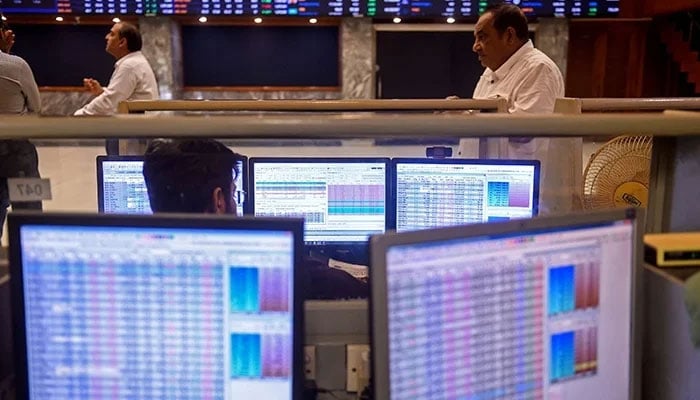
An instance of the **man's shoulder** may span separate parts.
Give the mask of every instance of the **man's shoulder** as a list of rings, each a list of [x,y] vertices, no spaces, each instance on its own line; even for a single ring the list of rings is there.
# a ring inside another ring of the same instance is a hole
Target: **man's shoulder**
[[[538,80],[549,79],[553,81],[563,82],[563,76],[558,66],[543,52],[534,48],[521,59],[518,69],[518,76],[522,77],[536,72]]]
[[[31,69],[28,63],[22,58],[18,56],[0,52],[0,62],[3,66],[4,74],[7,75],[13,71],[16,73],[31,73]]]
[[[533,48],[523,59],[523,64],[527,69],[542,68],[549,70],[555,71],[559,71],[559,69],[555,62],[548,56],[539,49]]]
[[[139,52],[130,53],[129,57],[125,57],[120,65],[120,66],[128,68],[137,68],[141,67],[145,65],[149,65],[148,61],[143,54],[139,50]]]
[[[9,53],[0,52],[0,61],[2,61],[6,63],[14,64],[24,66],[28,66],[28,63],[22,58],[16,55],[8,54]]]

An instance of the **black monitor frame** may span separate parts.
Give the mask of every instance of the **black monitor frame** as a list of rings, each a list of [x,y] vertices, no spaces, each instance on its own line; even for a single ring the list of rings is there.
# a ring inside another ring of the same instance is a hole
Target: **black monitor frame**
[[[29,390],[24,291],[20,229],[24,226],[50,226],[158,228],[224,230],[289,231],[294,237],[293,289],[294,293],[292,313],[293,332],[292,345],[292,400],[302,400],[304,384],[303,357],[304,336],[303,338],[305,281],[302,265],[303,237],[303,220],[288,218],[259,218],[213,215],[207,214],[174,214],[132,215],[67,213],[13,212],[8,215],[9,251],[13,324],[16,391],[17,399],[30,399]]]

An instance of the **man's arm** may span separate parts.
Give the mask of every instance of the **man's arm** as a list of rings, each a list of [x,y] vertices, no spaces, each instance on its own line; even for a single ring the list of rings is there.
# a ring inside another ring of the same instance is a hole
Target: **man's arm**
[[[39,113],[41,110],[41,102],[39,90],[30,66],[25,62],[23,62],[20,83],[22,90],[26,97],[26,101],[28,112],[35,113]]]
[[[103,89],[103,92],[89,103],[74,113],[75,116],[88,115],[113,115],[116,111],[117,106],[120,102],[128,99],[135,89],[137,82],[136,75],[128,68],[123,67],[116,69],[111,79],[108,87]]]

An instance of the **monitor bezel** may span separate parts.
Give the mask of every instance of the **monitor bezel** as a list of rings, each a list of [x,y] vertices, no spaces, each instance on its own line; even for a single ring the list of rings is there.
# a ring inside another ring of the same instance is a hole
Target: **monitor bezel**
[[[521,160],[499,159],[474,159],[452,158],[434,158],[393,158],[391,164],[391,179],[392,207],[393,209],[391,221],[392,221],[391,229],[397,229],[398,214],[397,197],[398,175],[398,164],[424,164],[447,165],[492,165],[515,166],[530,166],[534,167],[533,184],[533,206],[532,217],[539,215],[540,190],[541,164],[539,160]]]
[[[388,249],[395,246],[474,238],[497,235],[521,234],[525,231],[544,231],[569,227],[602,224],[625,220],[631,220],[633,224],[633,237],[631,283],[630,358],[629,400],[636,400],[640,399],[641,353],[641,333],[643,318],[642,268],[643,252],[642,242],[645,211],[641,209],[630,208],[607,211],[593,212],[491,223],[457,226],[418,231],[396,232],[373,236],[370,240],[370,283],[369,306],[370,310],[371,360],[373,379],[372,384],[376,400],[390,400],[388,328],[386,260],[385,256]]]
[[[98,213],[104,213],[104,162],[135,161],[145,162],[145,155],[100,155],[96,157],[97,197]],[[243,170],[238,172],[242,180],[242,188],[238,188],[238,190],[243,192],[244,198],[244,206],[242,212],[243,216],[247,214],[245,205],[248,201],[248,171],[249,167],[248,162],[248,157],[243,155],[237,155],[242,162]]]
[[[391,182],[391,159],[387,157],[251,157],[248,164],[249,186],[247,201],[247,208],[246,213],[253,216],[255,215],[255,169],[256,163],[276,163],[280,164],[291,163],[345,163],[349,164],[362,163],[380,163],[385,165],[385,218],[384,231],[386,232],[391,229],[392,225],[390,220],[395,213],[392,203]],[[310,247],[339,246],[355,246],[366,247],[369,240],[362,240],[360,241],[327,241],[320,243],[306,244]]]
[[[292,320],[292,400],[302,400],[304,383],[303,358],[304,336],[303,338],[305,284],[306,280],[302,266],[303,248],[303,220],[291,218],[260,218],[227,216],[208,214],[169,214],[161,213],[148,215],[136,214],[131,215],[72,213],[47,213],[23,211],[9,213],[8,218],[10,280],[11,288],[13,338],[14,348],[16,394],[18,399],[29,399],[29,389],[24,292],[20,229],[24,226],[61,226],[94,227],[155,228],[224,230],[287,231],[293,234],[294,245]]]

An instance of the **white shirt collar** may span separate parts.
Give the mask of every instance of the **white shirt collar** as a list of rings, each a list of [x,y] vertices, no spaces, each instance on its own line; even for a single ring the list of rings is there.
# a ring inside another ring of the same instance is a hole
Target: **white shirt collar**
[[[529,52],[535,48],[531,40],[529,40],[519,48],[510,58],[495,71],[487,69],[487,73],[491,75],[492,79],[497,81],[503,79],[513,67],[515,65]]]
[[[136,52],[131,52],[128,54],[124,56],[115,62],[115,68],[119,66],[122,62],[128,58],[134,57],[135,56],[142,53],[140,52],[142,51],[134,51]]]

